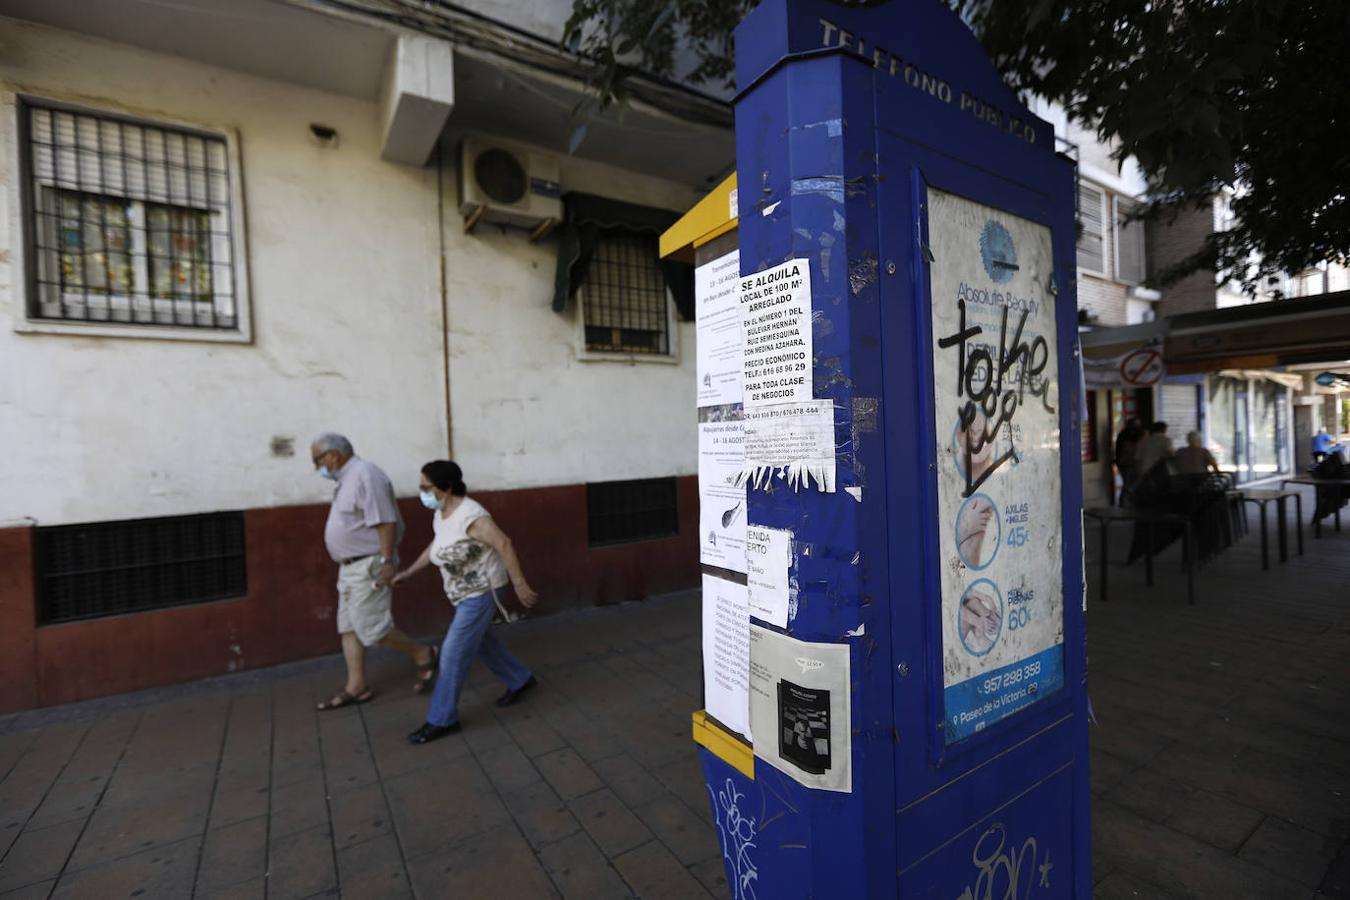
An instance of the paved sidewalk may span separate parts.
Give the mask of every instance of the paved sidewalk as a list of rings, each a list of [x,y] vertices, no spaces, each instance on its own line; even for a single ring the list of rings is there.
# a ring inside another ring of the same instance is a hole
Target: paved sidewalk
[[[1092,760],[1094,877],[1097,898],[1350,898],[1350,599],[1350,533],[1326,529],[1317,541],[1304,523],[1306,555],[1299,557],[1291,523],[1288,563],[1279,562],[1272,514],[1270,570],[1261,570],[1259,518],[1252,509],[1250,535],[1198,571],[1196,606],[1188,606],[1176,547],[1159,560],[1155,588],[1145,587],[1142,560],[1130,567],[1111,566],[1110,603],[1096,603],[1096,529],[1089,526],[1089,693],[1099,723],[1092,728]],[[1126,529],[1116,526],[1120,540],[1109,558],[1124,563]],[[1302,505],[1311,513],[1310,490]]]
[[[688,898],[728,896],[688,720],[699,699],[698,595],[690,593],[616,607],[570,613],[501,629],[508,643],[540,674],[541,687],[515,708],[495,709],[499,686],[477,665],[462,707],[465,732],[424,747],[408,746],[404,736],[421,722],[426,700],[410,693],[412,671],[400,656],[376,654],[372,677],[382,696],[365,707],[315,715],[312,705],[342,682],[338,657],[0,719],[0,853],[0,892],[4,897],[289,898],[311,897]],[[1111,603],[1089,603],[1090,693],[1099,723],[1092,730],[1094,877],[1098,898],[1350,898],[1350,530],[1316,541],[1306,534],[1307,554],[1262,572],[1255,533],[1200,572],[1198,605],[1188,608],[1175,550],[1160,558],[1156,588],[1144,588],[1142,565],[1111,567]]]
[[[404,736],[423,721],[427,698],[411,694],[413,673],[401,656],[373,656],[372,683],[382,692],[374,703],[318,715],[313,705],[342,683],[340,658],[0,719],[0,830],[0,894],[9,897],[305,898],[310,896],[459,898],[609,897],[698,898],[727,892],[688,719],[700,696],[699,606],[696,593],[533,621],[502,630],[513,649],[539,673],[540,686],[527,700],[501,711],[492,704],[502,688],[478,665],[461,704],[464,732],[425,746],[409,746]]]

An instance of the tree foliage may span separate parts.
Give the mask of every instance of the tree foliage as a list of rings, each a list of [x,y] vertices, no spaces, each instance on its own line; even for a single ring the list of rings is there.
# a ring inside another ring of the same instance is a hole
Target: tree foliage
[[[624,106],[628,101],[627,79],[636,73],[663,78],[679,77],[684,82],[696,85],[729,85],[734,77],[733,30],[753,5],[755,0],[573,0],[572,12],[564,27],[563,45],[592,64],[591,82],[596,94],[576,106],[571,147],[573,151],[583,137],[589,117],[615,103]]]
[[[1157,218],[1189,205],[1205,205],[1224,187],[1236,188],[1232,206],[1237,221],[1227,230],[1213,234],[1200,251],[1161,278],[1167,281],[1198,269],[1212,269],[1254,287],[1266,274],[1300,271],[1327,259],[1343,259],[1350,248],[1350,67],[1350,5],[1340,0],[1091,0],[1039,0],[1029,6],[1004,0],[968,2],[963,10],[997,66],[1012,85],[1061,103],[1079,121],[1095,125],[1101,137],[1118,141],[1117,158],[1134,156],[1150,181],[1152,203],[1148,214]]]
[[[1268,274],[1302,271],[1325,260],[1345,261],[1350,252],[1350,4],[1342,0],[945,0],[969,24],[1010,86],[1056,102],[1105,141],[1115,141],[1117,159],[1135,157],[1151,186],[1144,217],[1165,218],[1189,206],[1209,206],[1217,192],[1231,187],[1236,220],[1227,231],[1214,233],[1194,255],[1155,278],[1166,283],[1198,270],[1213,270],[1254,290]],[[732,30],[753,4],[750,0],[576,0],[566,31],[570,47],[595,62],[596,103],[602,106],[624,96],[623,80],[635,70],[666,76],[674,75],[681,46],[691,48],[696,64],[685,76],[696,83],[729,83],[733,70]]]

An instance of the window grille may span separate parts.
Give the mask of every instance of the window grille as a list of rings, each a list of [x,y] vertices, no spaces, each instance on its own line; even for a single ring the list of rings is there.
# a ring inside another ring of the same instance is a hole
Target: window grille
[[[215,135],[27,100],[21,106],[25,171],[26,207],[29,216],[30,316],[41,319],[228,330],[239,329],[235,285],[230,176],[226,140]]]
[[[676,479],[662,478],[587,484],[587,503],[589,542],[591,546],[629,542],[672,536],[679,531]]]
[[[1077,265],[1081,269],[1101,274],[1105,273],[1104,193],[1098,189],[1080,182],[1078,190],[1078,214],[1079,232],[1077,242]]]
[[[1123,197],[1115,197],[1114,201],[1115,209],[1116,240],[1115,255],[1116,280],[1128,284],[1141,284],[1146,279],[1145,234],[1145,223],[1141,220],[1128,220],[1129,215],[1140,205]]]
[[[244,521],[242,511],[200,515],[45,527],[35,529],[35,572],[41,625],[243,596],[246,592]]]
[[[653,235],[617,230],[601,232],[582,290],[586,346],[588,351],[657,354],[669,354],[669,322],[665,282],[660,271],[658,241]]]

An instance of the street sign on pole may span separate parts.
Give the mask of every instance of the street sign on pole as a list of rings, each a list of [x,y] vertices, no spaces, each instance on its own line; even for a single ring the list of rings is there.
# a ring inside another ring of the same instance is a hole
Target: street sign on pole
[[[1125,384],[1134,387],[1150,387],[1161,381],[1166,371],[1161,352],[1156,349],[1145,347],[1130,353],[1121,361],[1120,368],[1121,375]]]

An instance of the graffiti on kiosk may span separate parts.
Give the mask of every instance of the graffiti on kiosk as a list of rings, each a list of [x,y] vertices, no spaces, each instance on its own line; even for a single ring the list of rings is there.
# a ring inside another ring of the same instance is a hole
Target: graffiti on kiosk
[[[929,241],[938,251],[930,261],[932,407],[938,443],[937,506],[943,543],[939,555],[943,619],[944,740],[948,745],[964,740],[1058,691],[1064,686],[1060,420],[1058,335],[1052,234],[1049,227],[935,188],[929,192]]]
[[[756,820],[742,815],[738,805],[745,797],[736,788],[732,779],[728,778],[722,790],[715,795],[711,786],[706,786],[711,798],[724,857],[733,875],[731,887],[734,900],[756,900],[754,884],[758,877],[757,868],[749,852],[755,848]]]
[[[967,325],[965,299],[958,299],[959,322],[956,332],[938,340],[939,349],[957,348],[958,431],[963,434],[965,488],[960,496],[969,497],[1006,462],[1018,460],[1016,444],[1010,441],[1006,450],[977,473],[975,462],[987,445],[992,447],[1001,429],[1013,426],[1013,421],[1028,392],[1039,398],[1049,413],[1055,411],[1049,400],[1050,379],[1041,377],[1050,359],[1048,343],[1042,335],[1028,342],[1022,338],[1029,311],[1022,309],[1010,345],[1008,341],[1008,307],[1003,308],[998,347],[969,343],[984,332],[980,325]]]
[[[1035,837],[1027,837],[1018,848],[1007,846],[1008,835],[1004,824],[995,822],[976,840],[971,859],[978,873],[973,886],[968,884],[956,900],[1024,900],[1031,897],[1036,888],[1050,888],[1049,876],[1053,868],[1048,847],[1038,863],[1038,844]]]

